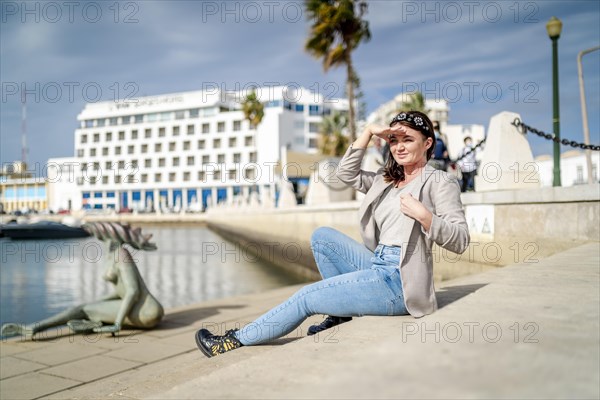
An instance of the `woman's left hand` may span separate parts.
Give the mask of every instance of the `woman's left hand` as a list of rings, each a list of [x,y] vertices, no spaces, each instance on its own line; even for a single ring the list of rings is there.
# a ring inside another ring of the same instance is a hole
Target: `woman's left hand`
[[[400,210],[406,215],[414,219],[420,223],[424,227],[426,231],[429,231],[432,219],[432,214],[419,200],[414,198],[410,193],[400,194]]]

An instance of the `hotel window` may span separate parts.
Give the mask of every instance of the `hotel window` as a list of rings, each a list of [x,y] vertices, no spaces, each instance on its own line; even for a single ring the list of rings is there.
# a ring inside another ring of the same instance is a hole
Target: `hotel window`
[[[188,125],[187,128],[187,134],[189,135],[193,135],[195,132],[194,125]]]
[[[198,149],[205,149],[205,140],[198,140]]]
[[[233,122],[233,131],[240,131],[241,129],[241,120],[238,120]]]
[[[141,153],[147,153],[148,149],[148,145],[146,144],[142,144],[141,149]]]
[[[245,170],[245,178],[250,180],[254,180],[256,176],[256,172],[254,168],[249,168]]]
[[[197,180],[203,182],[205,182],[206,175],[205,172],[201,171],[198,171],[197,176]]]
[[[314,133],[318,133],[319,131],[319,123],[311,122],[309,124],[309,132]]]
[[[190,181],[190,174],[191,176],[190,172],[184,172],[183,176],[183,180],[186,181]]]
[[[147,183],[148,177],[148,175],[146,174],[142,174],[141,177],[141,182],[143,183]]]
[[[224,132],[225,130],[225,122],[218,122],[217,127],[217,132]]]
[[[106,132],[105,138],[105,142],[106,140],[107,142],[112,140],[112,132]]]
[[[213,179],[216,180],[220,180],[221,178],[221,171],[219,170],[215,171],[214,170]]]
[[[175,114],[175,118],[176,120],[180,120],[185,118],[185,112],[183,111],[176,111]]]
[[[152,114],[147,114],[146,119],[149,122],[156,122],[158,117],[159,116],[155,113],[150,113]]]
[[[160,167],[164,167],[166,164],[165,158],[159,158],[158,161],[158,166]]]
[[[145,138],[151,138],[151,129],[145,129]]]
[[[233,162],[236,163],[240,163],[241,161],[241,154],[239,153],[234,153],[233,156]]]
[[[251,136],[246,136],[245,139],[245,146],[253,146],[254,144],[253,137]]]
[[[99,142],[100,140],[100,135],[99,133],[95,133],[93,136],[93,141],[95,142]]]
[[[131,118],[130,116],[125,116],[121,118],[121,123],[124,125],[126,125],[130,124]]]
[[[163,121],[167,121],[171,119],[172,117],[172,113],[170,112],[163,112],[161,113],[160,114],[160,120]]]
[[[257,154],[256,152],[253,152],[249,153],[249,161],[253,163],[256,163],[257,161]]]
[[[119,120],[115,117],[109,119],[109,123],[112,127],[113,126],[117,125],[118,121]]]
[[[225,155],[223,154],[219,154],[217,157],[217,161],[220,165],[220,163],[224,163],[225,161]]]
[[[304,105],[300,104],[295,104],[295,111],[298,112],[303,112],[304,108]]]
[[[115,155],[120,155],[121,153],[121,148],[120,146],[116,146],[115,149]]]
[[[78,149],[77,152],[77,156],[80,157],[84,157],[84,150],[82,149]]]
[[[178,157],[173,157],[172,160],[172,166],[176,167],[180,165],[180,158]]]
[[[133,159],[131,162],[131,167],[136,170],[138,169],[138,161],[137,159]]]
[[[169,180],[170,182],[174,182],[176,179],[176,173],[172,172],[170,173],[169,174]]]
[[[121,176],[119,175],[115,175],[114,180],[114,182],[118,184],[119,183],[121,183]]]
[[[189,117],[192,118],[198,118],[199,114],[199,109],[190,109],[189,112]]]
[[[161,173],[156,173],[155,176],[154,181],[157,182],[161,182],[161,177],[162,179]]]
[[[169,151],[175,151],[176,149],[176,142],[170,142],[169,145]]]
[[[191,142],[189,141],[184,141],[183,144],[183,150],[190,150],[191,146]]]
[[[160,143],[155,143],[155,152],[161,152],[162,150],[162,144]]]
[[[134,145],[129,145],[128,148],[128,154],[133,154],[134,152]]]
[[[100,166],[99,162],[94,162],[93,165],[93,169],[98,170],[100,170]]]
[[[90,177],[89,179],[89,183],[90,185],[94,185],[96,183],[97,179],[97,177],[93,176],[95,177]]]
[[[83,134],[82,136],[81,134],[81,138],[80,143],[83,144],[87,143],[87,135]]]
[[[180,127],[178,126],[174,126],[172,129],[172,136],[179,136],[180,132]]]
[[[91,149],[90,150],[90,156],[92,157],[96,156],[96,150],[97,149],[93,148]]]
[[[193,166],[195,162],[194,157],[195,156],[188,156],[187,159],[187,165],[189,166]]]
[[[221,146],[221,140],[219,139],[214,139],[213,142],[213,148],[220,148]]]
[[[317,105],[309,105],[309,115],[313,116],[315,115],[319,115],[320,107]]]
[[[84,181],[83,177],[78,177],[77,180],[77,185],[83,185]]]
[[[102,179],[102,183],[104,184],[108,184],[108,176],[103,176]]]
[[[236,147],[237,143],[237,139],[234,137],[230,138],[229,139],[229,147],[231,148]]]
[[[204,155],[202,158],[202,163],[204,164],[208,164],[210,161],[210,157],[208,155]]]
[[[85,123],[85,128],[90,128],[94,126],[94,120],[86,120]]]
[[[97,122],[96,126],[99,127],[104,127],[105,125],[105,119],[98,119]]]
[[[159,129],[158,136],[160,137],[164,137],[165,135],[166,129],[164,127],[160,127]]]
[[[202,133],[205,134],[209,133],[210,131],[210,124],[208,123],[203,123],[202,126]]]
[[[112,169],[112,165],[110,161],[106,161],[105,164],[105,168],[108,172],[109,171]]]
[[[309,138],[309,145],[308,143],[309,148],[317,148],[318,142],[319,141],[315,138]]]
[[[118,162],[118,168],[121,170],[125,169],[125,162],[126,161],[122,160]]]
[[[228,179],[231,180],[236,180],[236,170],[234,169],[230,169],[228,172]]]
[[[103,156],[107,156],[109,152],[109,151],[108,147],[103,147],[102,150],[102,154]]]
[[[142,123],[143,121],[143,117],[145,116],[141,115],[136,115],[135,118],[135,123]]]
[[[145,165],[144,163],[145,168],[151,168],[152,166],[152,159],[145,159]]]
[[[119,140],[125,140],[125,132],[123,131],[119,131],[118,136],[119,136]]]
[[[138,139],[138,130],[132,130],[131,133],[131,139]]]

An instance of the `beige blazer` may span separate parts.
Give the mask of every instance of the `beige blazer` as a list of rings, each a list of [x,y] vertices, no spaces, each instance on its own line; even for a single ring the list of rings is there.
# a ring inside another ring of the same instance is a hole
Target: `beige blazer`
[[[409,313],[415,317],[420,317],[434,312],[437,308],[433,279],[433,269],[432,246],[434,242],[443,248],[459,254],[466,250],[470,241],[470,237],[460,197],[460,188],[456,177],[427,165],[410,191],[413,197],[420,200],[426,208],[432,212],[433,217],[429,233],[421,225],[411,218],[411,222],[403,233],[399,241],[402,245],[400,269],[405,304]],[[372,207],[383,192],[391,184],[383,181],[383,167],[376,172],[361,170],[362,159],[366,149],[354,149],[351,144],[338,165],[336,175],[341,181],[366,194],[359,210],[360,232],[365,246],[373,252],[379,243],[379,232],[375,222]]]

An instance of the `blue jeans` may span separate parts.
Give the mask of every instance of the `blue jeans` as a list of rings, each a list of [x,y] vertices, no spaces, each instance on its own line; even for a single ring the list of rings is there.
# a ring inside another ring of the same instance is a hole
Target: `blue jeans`
[[[317,314],[324,314],[343,317],[371,315],[379,316],[404,315],[408,313],[404,303],[400,274],[398,269],[401,251],[400,247],[380,245],[372,252],[360,243],[333,228],[322,227],[315,230],[311,238],[311,247],[318,268],[323,280],[305,286],[283,303],[277,306],[236,332],[236,336],[243,345],[254,345],[267,342],[286,335],[294,330],[309,316]]]

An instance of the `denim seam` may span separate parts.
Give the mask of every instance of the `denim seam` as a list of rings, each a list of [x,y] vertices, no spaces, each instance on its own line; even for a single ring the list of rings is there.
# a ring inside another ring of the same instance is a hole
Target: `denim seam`
[[[356,271],[360,270],[358,266],[356,265],[351,261],[346,259],[343,255],[332,248],[329,249],[347,262],[354,267]],[[319,242],[318,240],[313,242],[314,243],[328,244],[328,242],[320,241]],[[314,253],[315,251],[315,249],[313,247],[312,243],[311,244],[311,249]],[[319,250],[318,252],[324,255],[328,255]]]

